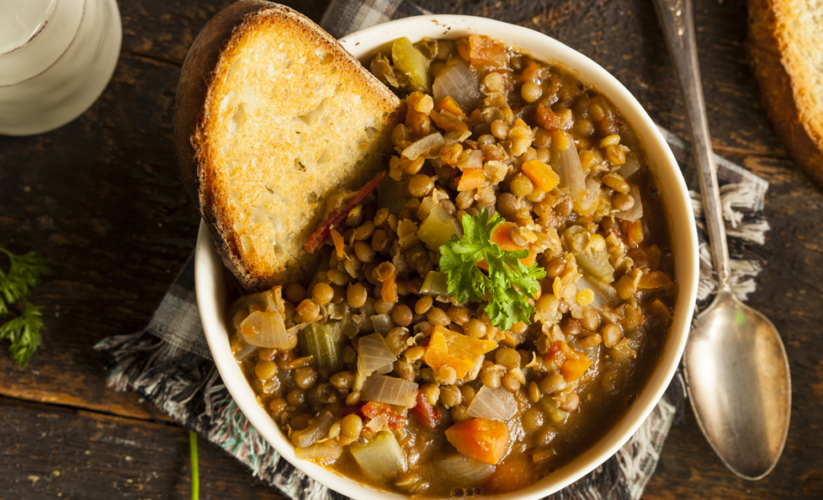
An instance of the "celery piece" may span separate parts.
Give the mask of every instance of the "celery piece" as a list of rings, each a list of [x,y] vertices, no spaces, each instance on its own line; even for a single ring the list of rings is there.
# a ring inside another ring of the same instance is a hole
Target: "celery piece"
[[[423,90],[429,91],[430,87],[428,69],[428,62],[424,55],[413,46],[408,38],[404,37],[394,40],[392,46],[392,58],[395,66],[406,74],[415,86]]]
[[[440,296],[449,296],[448,289],[447,278],[445,274],[435,271],[430,271],[427,275],[420,289],[420,293],[423,295],[427,295],[435,297]]]
[[[569,413],[559,408],[550,396],[546,395],[539,402],[540,405],[549,418],[550,422],[556,425],[563,424],[568,417]]]
[[[418,237],[430,248],[434,250],[439,250],[440,246],[448,242],[453,235],[462,236],[462,228],[455,217],[450,216],[440,205],[435,205],[431,207],[429,215],[422,223],[417,233]]]
[[[349,449],[352,455],[366,474],[380,481],[389,481],[407,469],[407,461],[405,453],[391,432],[383,431],[370,441],[364,444],[356,443],[351,445]]]
[[[342,358],[343,340],[342,330],[338,322],[329,322],[322,324],[315,323],[307,325],[300,334],[300,347],[304,355],[312,355],[316,361],[318,369],[325,374],[330,375],[339,372],[343,366]]]

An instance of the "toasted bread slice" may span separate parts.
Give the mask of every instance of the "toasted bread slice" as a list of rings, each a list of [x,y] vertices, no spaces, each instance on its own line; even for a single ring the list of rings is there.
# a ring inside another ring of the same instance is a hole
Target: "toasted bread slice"
[[[793,158],[815,182],[823,186],[823,2],[807,0],[749,0],[749,46],[751,58],[766,109],[773,126]]]
[[[327,33],[303,15],[283,6],[265,1],[239,1],[212,18],[194,42],[184,63],[178,87],[174,122],[176,145],[183,182],[206,222],[225,263],[248,291],[307,278],[315,260],[302,247],[323,217],[327,200],[332,193],[359,188],[383,168],[382,157],[391,144],[391,135],[400,101]]]

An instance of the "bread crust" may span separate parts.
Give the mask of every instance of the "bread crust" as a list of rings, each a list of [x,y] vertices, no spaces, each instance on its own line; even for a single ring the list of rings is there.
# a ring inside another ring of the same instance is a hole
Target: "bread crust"
[[[823,107],[814,102],[814,82],[806,60],[796,46],[796,42],[789,33],[791,23],[797,21],[797,0],[749,0],[749,35],[748,46],[751,63],[762,94],[763,102],[772,125],[795,162],[819,185],[823,186]]]
[[[260,0],[241,0],[218,13],[205,27],[195,40],[183,65],[177,91],[174,121],[174,130],[177,156],[183,183],[206,223],[224,263],[248,291],[260,290],[288,281],[305,279],[305,269],[310,266],[311,256],[305,255],[300,256],[302,270],[294,267],[267,273],[254,255],[244,257],[240,241],[241,235],[234,230],[228,206],[226,188],[212,181],[213,153],[210,148],[209,127],[211,108],[215,107],[211,100],[216,79],[226,72],[238,47],[238,42],[247,34],[257,29],[268,29],[281,23],[290,23],[312,44],[332,54],[336,66],[344,72],[363,74],[358,89],[370,102],[388,110],[395,110],[399,104],[397,97],[367,71],[328,34],[304,16],[285,6]],[[366,170],[375,170],[376,164],[354,177],[362,177]],[[318,203],[318,214],[325,208]]]

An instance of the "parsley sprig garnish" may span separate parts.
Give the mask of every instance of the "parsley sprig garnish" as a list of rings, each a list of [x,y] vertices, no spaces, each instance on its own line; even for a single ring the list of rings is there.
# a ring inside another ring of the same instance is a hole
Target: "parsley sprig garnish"
[[[25,367],[35,351],[42,343],[41,331],[44,327],[39,307],[29,302],[28,295],[39,282],[40,278],[47,270],[45,259],[36,252],[30,252],[24,255],[16,255],[1,247],[0,253],[5,254],[10,262],[9,268],[5,271],[0,265],[0,323],[0,339],[11,341],[10,354],[15,365]]]
[[[492,241],[493,230],[505,220],[497,213],[489,220],[488,211],[484,208],[478,216],[463,216],[462,221],[464,233],[459,240],[455,234],[450,241],[440,247],[441,258],[439,262],[440,270],[447,275],[448,292],[459,301],[481,302],[490,296],[489,304],[485,309],[495,327],[508,330],[518,321],[528,324],[535,307],[526,299],[534,299],[540,285],[538,281],[546,276],[546,272],[535,263],[528,267],[519,260],[528,256],[529,250],[505,251]],[[488,274],[484,273],[477,265],[484,260],[488,267]]]

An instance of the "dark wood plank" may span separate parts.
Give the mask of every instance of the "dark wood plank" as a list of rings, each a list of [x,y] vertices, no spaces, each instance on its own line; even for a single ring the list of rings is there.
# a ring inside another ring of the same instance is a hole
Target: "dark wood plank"
[[[134,332],[143,328],[182,264],[193,249],[198,220],[177,178],[171,141],[171,115],[179,68],[162,62],[126,55],[120,59],[113,79],[100,100],[78,120],[52,133],[26,138],[0,137],[0,244],[20,253],[35,248],[46,257],[52,270],[31,300],[45,307],[45,343],[26,370],[14,369],[5,355],[0,356],[0,394],[41,401],[62,403],[127,415],[149,416],[148,410],[132,394],[116,394],[104,387],[107,357],[90,349],[97,341],[109,335]]]
[[[70,410],[0,398],[0,410],[4,422],[0,429],[0,467],[4,472],[0,476],[0,496],[6,500],[30,500],[36,498],[63,498],[93,500],[110,500],[114,498],[153,499],[190,499],[189,431],[178,427],[84,411]],[[286,500],[283,496],[260,481],[252,478],[245,466],[215,446],[200,439],[199,447],[200,499],[259,499]]]
[[[118,2],[123,22],[123,43],[122,50],[134,54],[144,55],[181,65],[191,44],[206,22],[222,9],[231,4],[235,0],[215,0],[200,2],[193,2],[185,0],[139,0],[141,1]],[[285,0],[278,3],[293,7],[319,24],[328,0]]]

